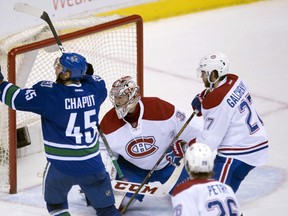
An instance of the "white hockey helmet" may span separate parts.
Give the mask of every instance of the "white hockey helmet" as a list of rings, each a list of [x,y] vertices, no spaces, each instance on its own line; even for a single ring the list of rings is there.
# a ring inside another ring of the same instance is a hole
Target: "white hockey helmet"
[[[132,77],[128,76],[124,76],[126,77],[122,77],[114,82],[110,91],[109,96],[110,100],[115,108],[117,115],[119,119],[123,119],[127,114],[129,110],[136,106],[136,105],[139,101],[141,97],[140,94],[140,90],[138,85],[133,81]],[[120,106],[115,103],[115,97],[119,97],[127,95],[128,95],[128,100],[126,104]]]
[[[206,72],[208,78],[208,82],[211,83],[210,76],[211,72],[215,70],[217,71],[219,76],[217,80],[212,83],[214,83],[219,80],[219,78],[225,75],[229,72],[229,63],[228,59],[225,54],[221,53],[222,52],[218,52],[216,53],[212,53],[208,55],[207,55],[200,60],[199,66],[197,69],[197,74],[200,75],[203,71]]]
[[[213,168],[213,155],[211,150],[209,146],[203,143],[194,143],[186,150],[184,158],[185,166],[186,169],[188,173],[192,172],[197,173],[202,173],[211,172]]]

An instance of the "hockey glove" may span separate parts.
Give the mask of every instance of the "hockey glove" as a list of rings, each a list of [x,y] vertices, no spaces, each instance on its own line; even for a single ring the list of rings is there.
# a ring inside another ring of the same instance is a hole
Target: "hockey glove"
[[[91,75],[91,77],[94,73],[94,70],[93,65],[87,62],[87,66],[86,75]]]
[[[179,166],[180,164],[180,160],[183,158],[187,144],[186,142],[182,140],[177,140],[179,141],[176,141],[172,147],[171,147],[166,155],[166,160],[170,162],[169,163],[175,166]]]
[[[197,115],[198,116],[202,116],[201,109],[203,99],[200,94],[197,94],[192,101],[191,104],[194,111]]]
[[[4,79],[4,77],[1,71],[1,65],[0,68],[0,81],[1,83]]]

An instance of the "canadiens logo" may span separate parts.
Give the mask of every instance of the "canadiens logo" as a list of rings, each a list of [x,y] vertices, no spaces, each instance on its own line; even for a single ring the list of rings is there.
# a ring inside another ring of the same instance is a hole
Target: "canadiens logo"
[[[158,149],[158,147],[153,144],[155,144],[155,140],[154,137],[138,137],[138,138],[131,140],[126,146],[126,151],[129,156],[133,158],[141,158],[146,157],[150,155],[155,153]]]

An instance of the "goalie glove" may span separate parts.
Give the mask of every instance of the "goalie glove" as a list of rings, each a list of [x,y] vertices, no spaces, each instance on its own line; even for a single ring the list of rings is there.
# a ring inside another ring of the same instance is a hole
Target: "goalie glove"
[[[172,147],[171,147],[166,155],[166,159],[168,162],[174,166],[178,166],[180,165],[180,161],[183,157],[186,149],[187,149],[187,143],[185,141],[181,140],[177,140]]]

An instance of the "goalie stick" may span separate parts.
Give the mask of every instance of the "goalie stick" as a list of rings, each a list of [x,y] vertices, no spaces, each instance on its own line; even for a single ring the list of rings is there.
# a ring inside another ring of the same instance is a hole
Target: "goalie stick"
[[[98,129],[98,130],[102,140],[105,146],[109,156],[112,161],[113,164],[118,174],[119,178],[123,178],[124,175],[123,174],[112,151],[104,134],[101,129],[99,125],[98,126],[97,125]]]
[[[131,197],[128,202],[124,207],[121,212],[121,214],[125,214],[125,213],[132,202],[137,195],[150,178],[153,173],[156,169],[165,156],[168,151],[173,145],[177,140],[188,125],[195,115],[196,114],[195,111],[194,111],[187,120],[179,131],[166,149],[165,151],[158,160],[154,166],[150,171],[142,182],[141,184]]]
[[[151,196],[155,196],[162,197],[168,195],[171,190],[174,186],[178,179],[182,171],[185,162],[181,162],[181,164],[175,168],[174,172],[172,174],[167,181],[163,184],[158,181],[148,183],[143,185],[142,189],[140,190],[138,194],[146,195]],[[112,186],[115,191],[124,192],[134,193],[141,185],[141,183],[137,183],[118,180],[112,180],[111,182]],[[184,159],[180,160],[183,161],[183,160]]]
[[[46,22],[49,26],[58,45],[59,49],[62,53],[66,51],[65,50],[56,31],[50,18],[47,12],[44,11],[33,6],[23,3],[17,2],[19,3],[15,3],[14,8],[15,11],[25,13],[25,14],[40,18]]]

